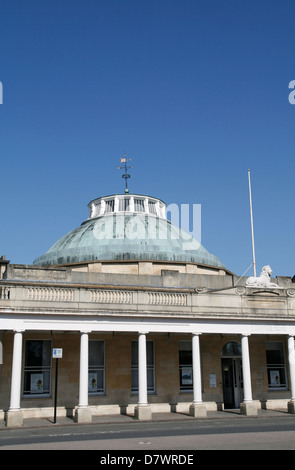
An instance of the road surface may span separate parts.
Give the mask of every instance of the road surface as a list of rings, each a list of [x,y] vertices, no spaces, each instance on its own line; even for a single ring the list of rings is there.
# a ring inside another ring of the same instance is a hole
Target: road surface
[[[167,450],[174,451],[191,450],[195,451],[204,450],[295,450],[295,417],[288,415],[282,417],[256,418],[242,417],[231,420],[218,419],[170,422],[133,422],[121,424],[102,424],[55,426],[38,428],[14,429],[0,429],[0,450],[92,450],[109,451],[120,450],[127,451],[132,450],[148,452],[152,450]]]

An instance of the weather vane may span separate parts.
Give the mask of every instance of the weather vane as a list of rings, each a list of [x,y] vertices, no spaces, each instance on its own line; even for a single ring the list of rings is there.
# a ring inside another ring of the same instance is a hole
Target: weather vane
[[[122,176],[125,180],[125,193],[129,193],[129,190],[127,185],[127,181],[130,177],[130,174],[127,173],[127,170],[133,168],[133,166],[127,166],[127,162],[132,160],[130,159],[132,158],[126,158],[126,152],[123,157],[124,158],[120,158],[120,162],[125,164],[123,165],[125,166],[118,166],[117,169],[121,169],[125,170],[125,172]]]

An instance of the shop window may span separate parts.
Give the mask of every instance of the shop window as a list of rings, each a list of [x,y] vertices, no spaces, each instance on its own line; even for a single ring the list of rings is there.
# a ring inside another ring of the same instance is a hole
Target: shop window
[[[155,376],[154,353],[154,345],[153,341],[146,341],[147,363],[147,389],[148,393],[155,393]],[[132,341],[131,344],[131,393],[138,393],[138,341]]]
[[[281,342],[267,342],[266,345],[267,372],[268,378],[268,384],[269,390],[287,389],[286,369],[284,349],[284,344]]]
[[[104,341],[100,340],[90,340],[89,343],[89,354],[88,377],[88,391],[89,395],[105,394],[105,352]]]
[[[25,361],[24,372],[23,397],[50,396],[51,380],[51,340],[27,340],[25,346]]]
[[[193,378],[192,355],[192,341],[179,341],[179,363],[180,385],[180,391],[187,391],[191,392],[193,389]]]

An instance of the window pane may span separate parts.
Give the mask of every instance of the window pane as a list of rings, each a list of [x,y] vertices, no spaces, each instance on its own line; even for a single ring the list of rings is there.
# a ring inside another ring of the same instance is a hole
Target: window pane
[[[268,364],[284,364],[284,358],[280,350],[274,350],[272,351],[266,351],[267,361]]]
[[[132,341],[131,344],[131,355],[132,355],[131,359],[132,363],[132,367],[138,367],[138,342],[136,341]]]
[[[179,364],[182,365],[192,365],[192,351],[179,351]]]
[[[152,367],[148,367],[147,370],[147,390],[151,392],[155,391],[154,390],[154,368]]]
[[[191,351],[192,349],[192,341],[179,341],[179,349],[180,351],[187,350]]]
[[[192,357],[192,341],[179,341],[179,370],[180,390],[185,391],[191,391],[193,386],[193,380]]]
[[[192,390],[193,382],[193,371],[192,366],[180,366],[180,390]]]
[[[41,340],[26,340],[25,362],[25,366],[43,366],[50,365],[51,359],[51,353],[50,340],[43,341]]]
[[[268,382],[270,387],[273,388],[277,388],[284,387],[286,386],[285,369],[286,368],[268,368]]]
[[[104,341],[98,341],[92,340],[94,341],[89,341],[89,366],[104,366]]]
[[[179,344],[179,366],[186,365],[192,366],[192,342],[190,341],[180,341]]]
[[[134,391],[138,391],[138,369],[132,369],[131,372],[131,390]]]
[[[92,393],[96,394],[100,393],[104,393],[104,370],[102,369],[89,369],[88,378],[88,389],[89,393]]]
[[[146,343],[147,349],[147,366],[149,366],[153,367],[154,363],[154,353],[153,342],[151,341],[147,341],[147,345]]]

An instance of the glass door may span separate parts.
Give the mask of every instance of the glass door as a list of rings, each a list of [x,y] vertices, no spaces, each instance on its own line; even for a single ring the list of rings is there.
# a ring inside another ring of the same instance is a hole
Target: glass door
[[[239,342],[235,341],[230,341],[223,346],[221,355],[222,367],[223,392],[224,402],[224,409],[239,408],[240,404],[243,400],[243,380],[242,371],[241,350],[241,346]]]
[[[223,394],[224,408],[227,409],[234,408],[234,398],[233,375],[233,360],[230,358],[222,358],[222,368],[223,390]]]

